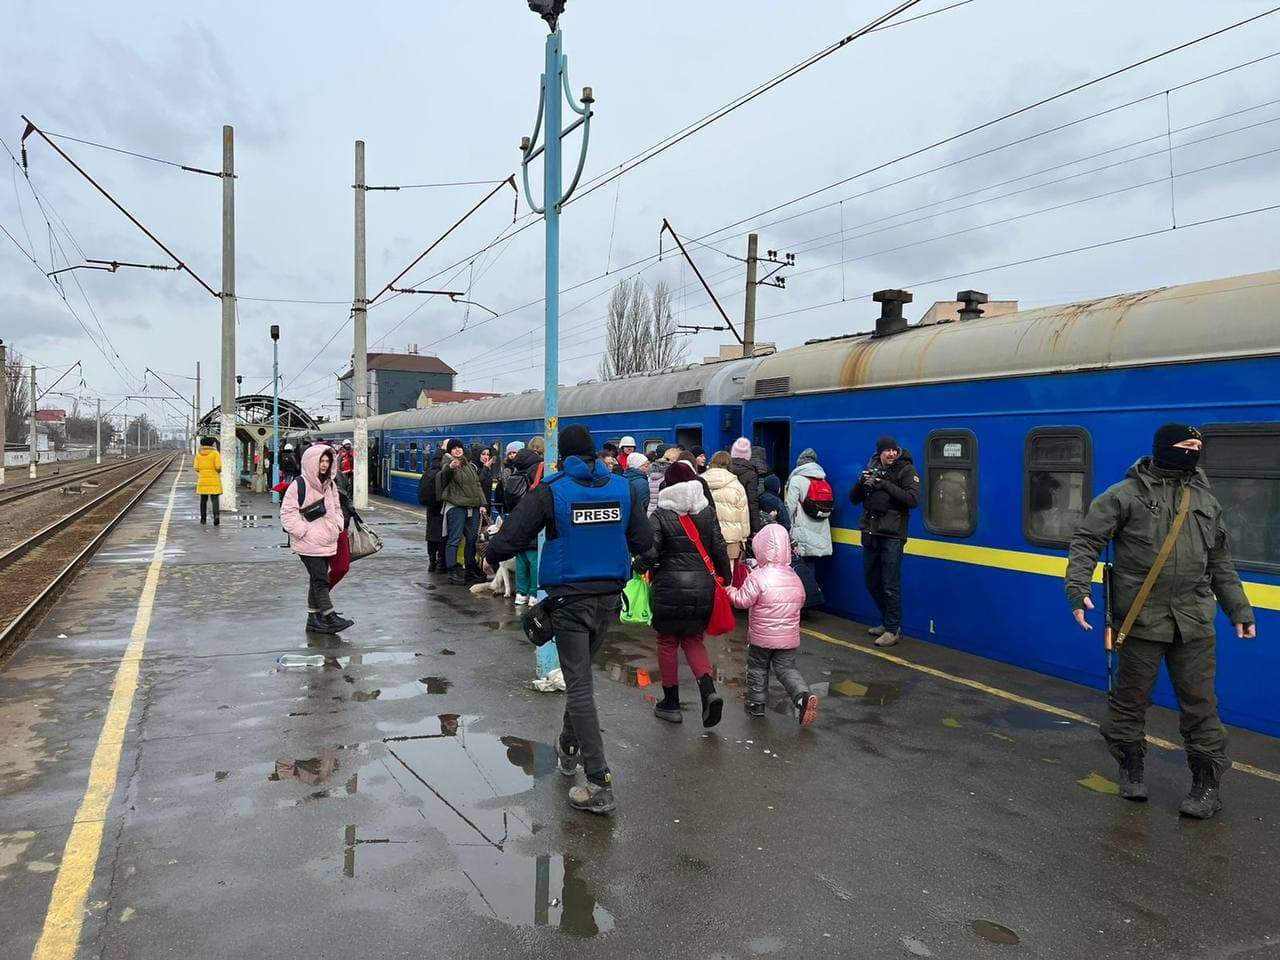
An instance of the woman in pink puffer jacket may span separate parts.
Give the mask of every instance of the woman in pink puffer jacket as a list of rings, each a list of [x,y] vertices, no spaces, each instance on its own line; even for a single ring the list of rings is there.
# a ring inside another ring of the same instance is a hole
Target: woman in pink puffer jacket
[[[797,710],[801,726],[809,726],[816,719],[818,703],[796,666],[796,653],[800,640],[800,614],[805,601],[804,585],[791,567],[791,552],[788,534],[780,524],[768,524],[751,540],[757,564],[740,588],[726,587],[728,594],[736,607],[750,610],[746,710],[751,717],[764,717],[770,670],[777,676]]]
[[[354,622],[336,614],[329,595],[329,562],[337,551],[339,538],[346,524],[335,479],[334,455],[327,445],[316,444],[309,447],[302,455],[299,479],[290,484],[281,498],[280,509],[281,527],[289,534],[291,548],[300,558],[307,570],[309,582],[307,631],[323,633],[336,633],[351,626]],[[301,512],[320,502],[324,505],[324,514],[310,521]],[[300,481],[305,487],[305,496],[300,500]]]

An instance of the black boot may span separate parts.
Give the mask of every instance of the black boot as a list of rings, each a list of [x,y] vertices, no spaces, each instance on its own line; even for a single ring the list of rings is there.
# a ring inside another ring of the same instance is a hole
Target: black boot
[[[489,582],[490,578],[484,574],[483,570],[479,566],[474,566],[467,569],[466,574],[467,582],[472,584]]]
[[[439,571],[439,564],[436,557],[430,554],[429,559],[428,573],[434,573]]]
[[[663,686],[664,694],[663,699],[655,704],[654,715],[660,719],[674,723],[682,723],[683,718],[680,710],[679,693],[679,686]]]
[[[720,721],[723,708],[723,700],[716,692],[712,676],[708,674],[699,678],[698,682],[702,705],[702,719],[704,727],[708,728],[716,726]]]
[[[448,582],[453,585],[466,585],[466,572],[462,566],[457,565],[449,569],[448,574]]]
[[[1127,742],[1118,744],[1116,749],[1119,767],[1120,795],[1125,799],[1144,803],[1148,798],[1147,788],[1144,779],[1144,745],[1139,742]]]
[[[328,627],[328,632],[337,633],[354,625],[354,621],[340,616],[333,610],[328,613],[320,615],[320,621]]]
[[[306,624],[306,631],[311,633],[330,634],[334,632],[328,624],[324,622],[320,615],[316,612],[309,612]]]
[[[1179,811],[1182,816],[1199,819],[1208,819],[1222,808],[1219,792],[1219,780],[1216,768],[1211,760],[1203,755],[1189,754],[1188,761],[1193,777],[1191,789],[1180,805]]]

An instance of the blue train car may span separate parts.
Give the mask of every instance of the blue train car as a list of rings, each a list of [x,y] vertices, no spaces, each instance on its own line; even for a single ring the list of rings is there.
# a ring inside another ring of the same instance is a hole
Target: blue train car
[[[650,450],[662,443],[678,443],[686,447],[702,446],[709,450],[726,449],[741,432],[742,395],[746,378],[759,361],[748,359],[685,367],[561,388],[559,409],[562,422],[587,424],[600,443],[632,435],[641,449]],[[375,447],[381,488],[396,499],[416,504],[418,483],[427,453],[452,436],[467,444],[504,445],[513,440],[527,441],[543,432],[543,392],[533,390],[518,394],[398,412],[370,418],[369,437]],[[349,421],[325,426],[325,437],[350,438],[353,428]]]
[[[881,435],[892,434],[912,454],[921,479],[921,507],[913,513],[903,572],[905,630],[918,637],[1096,687],[1106,686],[1101,630],[1086,635],[1075,626],[1064,598],[1065,547],[1089,502],[1149,450],[1154,428],[1170,419],[1198,424],[1205,432],[1203,464],[1226,511],[1232,552],[1258,617],[1259,641],[1239,641],[1220,614],[1218,658],[1221,713],[1229,722],[1280,736],[1280,705],[1270,684],[1280,670],[1280,431],[1280,271],[1009,314],[815,342],[762,359],[748,378],[744,406],[745,431],[768,450],[781,476],[801,449],[815,448],[838,496],[833,523],[835,555],[819,567],[831,609],[868,622],[878,617],[863,584],[857,509],[847,495]],[[1160,703],[1175,704],[1166,678],[1156,692]]]

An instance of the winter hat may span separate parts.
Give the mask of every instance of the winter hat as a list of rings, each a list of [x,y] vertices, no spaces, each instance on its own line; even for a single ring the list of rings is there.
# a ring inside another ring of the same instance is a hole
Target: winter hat
[[[525,448],[525,444],[521,441],[517,440],[511,442],[506,445],[505,452],[507,456],[517,453]]]
[[[627,456],[626,467],[629,469],[641,469],[649,464],[647,456],[639,452],[633,452]]]
[[[582,425],[575,424],[563,428],[559,434],[559,452],[562,459],[572,456],[585,457],[591,457],[595,455],[597,448],[593,437],[589,429]]]
[[[695,469],[686,461],[675,461],[665,472],[659,488],[664,489],[675,484],[696,480],[697,476]]]
[[[764,489],[775,496],[780,496],[781,486],[781,481],[775,474],[769,474],[764,479]]]
[[[1177,443],[1189,440],[1203,440],[1201,432],[1192,425],[1171,422],[1163,425],[1156,431],[1153,441],[1152,458],[1156,465],[1171,470],[1190,472],[1196,468],[1200,455],[1199,451],[1175,447]]]
[[[353,443],[349,440],[345,440],[342,442],[342,446],[347,447],[351,447]]]
[[[730,452],[732,458],[750,460],[752,451],[750,441],[744,437],[739,437],[733,444]]]
[[[876,445],[876,451],[877,455],[887,450],[901,450],[898,443],[893,437],[885,435],[879,438]]]
[[[455,449],[463,449],[465,452],[465,446],[461,440],[456,438],[449,438],[446,442],[444,447],[445,451],[451,453]]]
[[[619,448],[631,447],[633,448],[638,447],[634,437],[624,435],[618,443]]]
[[[689,453],[696,459],[701,456],[705,456],[705,451],[703,447],[699,446],[694,446],[689,449]]]
[[[213,437],[201,437],[200,442],[201,446],[212,446],[215,442]]]

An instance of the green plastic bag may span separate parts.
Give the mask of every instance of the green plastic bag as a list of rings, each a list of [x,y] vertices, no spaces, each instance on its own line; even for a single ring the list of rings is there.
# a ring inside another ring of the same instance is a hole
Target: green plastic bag
[[[623,602],[620,617],[621,622],[632,624],[651,624],[652,616],[650,605],[650,586],[647,580],[638,575],[632,577],[625,586],[622,594]]]

